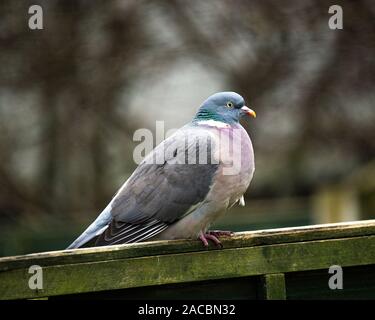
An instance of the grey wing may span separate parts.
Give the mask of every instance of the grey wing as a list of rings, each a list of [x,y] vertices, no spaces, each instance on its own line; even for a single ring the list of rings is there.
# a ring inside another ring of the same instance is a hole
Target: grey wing
[[[142,162],[127,182],[125,187],[113,199],[111,208],[112,220],[109,226],[96,240],[96,245],[106,245],[118,243],[126,243],[143,241],[152,237],[166,229],[169,225],[187,214],[198,204],[204,201],[211,187],[218,165],[212,162],[210,157],[213,146],[210,135],[192,131],[182,131],[178,134],[165,141],[155,149],[153,153]],[[206,163],[198,162],[201,154],[207,155]],[[161,151],[165,154],[165,158],[160,158]],[[153,163],[157,157],[160,163]],[[184,139],[185,134],[189,135],[188,139]]]

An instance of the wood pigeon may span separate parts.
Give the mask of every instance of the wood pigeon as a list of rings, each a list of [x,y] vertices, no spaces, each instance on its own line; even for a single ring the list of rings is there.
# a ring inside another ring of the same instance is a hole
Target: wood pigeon
[[[144,159],[129,178],[121,187],[107,206],[92,224],[70,245],[68,249],[91,246],[97,246],[165,239],[200,239],[204,246],[208,247],[208,240],[221,247],[219,237],[233,234],[229,231],[208,231],[210,224],[236,203],[244,205],[243,195],[251,182],[255,169],[252,143],[246,131],[239,123],[240,117],[244,115],[256,116],[255,112],[246,106],[244,100],[239,94],[232,92],[221,92],[212,95],[202,104],[192,121],[181,128],[157,146]]]

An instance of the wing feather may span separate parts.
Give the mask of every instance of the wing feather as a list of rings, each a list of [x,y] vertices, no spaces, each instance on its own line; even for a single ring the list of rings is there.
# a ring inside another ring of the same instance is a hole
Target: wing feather
[[[108,227],[96,240],[96,245],[104,245],[144,241],[163,231],[171,224],[190,212],[199,205],[203,203],[211,187],[219,165],[211,162],[210,156],[206,164],[198,164],[200,151],[210,155],[214,147],[211,136],[207,130],[196,128],[184,130],[180,130],[173,136],[166,140],[154,149],[137,168],[127,182],[125,187],[120,190],[112,200],[111,209],[112,219]],[[149,159],[160,159],[160,152],[165,152],[164,162],[159,164],[153,163]],[[194,161],[186,163],[188,158]]]

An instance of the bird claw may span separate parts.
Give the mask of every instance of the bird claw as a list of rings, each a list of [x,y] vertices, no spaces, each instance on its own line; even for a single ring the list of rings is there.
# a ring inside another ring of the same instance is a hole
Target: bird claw
[[[223,246],[221,242],[218,238],[220,236],[232,236],[233,234],[233,232],[229,231],[220,231],[214,230],[216,231],[210,231],[206,233],[201,233],[199,236],[199,238],[202,242],[205,247],[208,248],[209,245],[208,240],[211,240],[217,247],[222,248],[223,248]]]
[[[205,247],[208,248],[209,245],[208,240],[211,240],[217,246],[221,248],[223,247],[220,241],[216,236],[207,233],[203,234],[203,232],[199,237],[199,238],[202,242]]]

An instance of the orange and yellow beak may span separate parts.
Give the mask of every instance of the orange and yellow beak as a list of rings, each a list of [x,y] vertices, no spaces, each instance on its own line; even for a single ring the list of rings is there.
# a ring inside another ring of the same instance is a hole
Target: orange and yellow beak
[[[244,113],[255,118],[256,118],[256,114],[254,110],[251,109],[246,106],[243,106],[241,109]]]

